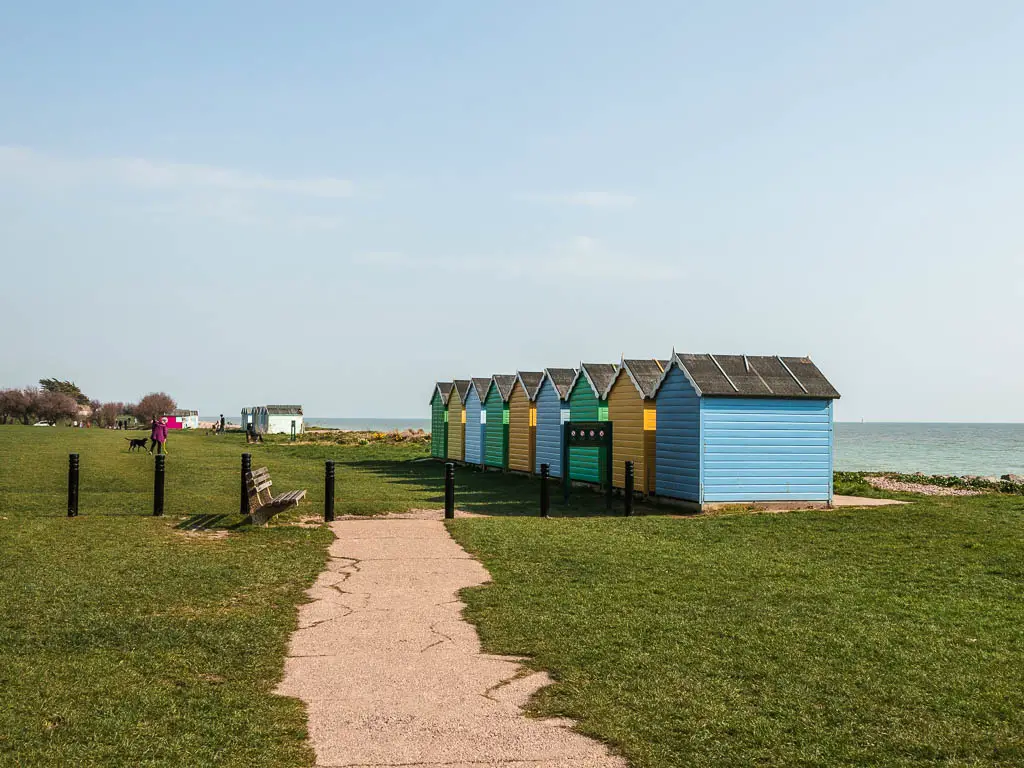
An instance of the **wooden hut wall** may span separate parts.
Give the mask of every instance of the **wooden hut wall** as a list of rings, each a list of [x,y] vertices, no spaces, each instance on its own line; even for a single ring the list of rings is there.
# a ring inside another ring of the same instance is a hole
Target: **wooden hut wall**
[[[431,456],[438,458],[445,458],[447,451],[447,412],[443,397],[436,388],[431,401]]]
[[[521,382],[517,381],[508,402],[509,425],[508,450],[508,469],[528,473],[533,472],[535,444],[534,432],[536,421],[534,404],[530,400]]]
[[[466,422],[464,448],[464,460],[468,463],[483,464],[483,426],[481,422],[482,405],[475,386],[470,386],[465,405],[465,416]]]
[[[536,399],[535,458],[535,472],[540,473],[540,464],[548,463],[550,477],[561,477],[562,447],[562,422],[569,420],[569,404],[561,399],[556,388],[550,379],[545,377]]]
[[[507,468],[508,462],[508,446],[509,428],[508,419],[509,415],[507,403],[503,399],[497,385],[492,385],[488,391],[484,405],[485,412],[484,451],[484,465],[492,467]]]
[[[569,396],[570,417],[571,421],[585,421],[608,420],[608,410],[606,402],[598,398],[585,376],[581,372]],[[604,448],[592,448],[570,447],[570,479],[594,483],[601,483],[605,481],[606,453]]]
[[[654,403],[643,398],[634,385],[626,371],[622,369],[609,392],[607,401],[608,417],[613,425],[612,468],[612,482],[615,487],[623,488],[625,484],[625,461],[632,461],[634,465],[634,489],[647,494],[653,489],[655,439],[655,416]]]
[[[465,415],[465,409],[457,387],[453,387],[449,400],[447,409],[448,413],[448,427],[447,458],[458,461],[464,461]]]

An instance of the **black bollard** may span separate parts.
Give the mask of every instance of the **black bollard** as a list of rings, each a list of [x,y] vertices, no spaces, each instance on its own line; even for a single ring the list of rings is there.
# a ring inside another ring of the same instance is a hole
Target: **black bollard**
[[[625,496],[624,500],[625,504],[625,516],[632,516],[633,510],[634,476],[634,465],[632,461],[625,461]]]
[[[69,454],[68,477],[68,517],[73,517],[78,516],[79,510],[79,454],[75,453]]]
[[[324,518],[325,522],[331,522],[335,520],[334,504],[335,488],[335,462],[328,459],[325,463],[325,495]]]
[[[549,465],[543,462],[540,466],[540,511],[541,517],[549,517],[550,501],[548,484],[549,476]]]
[[[244,515],[249,515],[247,479],[247,475],[251,470],[251,454],[244,452],[241,456],[241,464],[240,503],[239,514]]]
[[[154,475],[153,516],[162,516],[164,511],[165,464],[166,456],[163,454],[157,454],[155,458]]]
[[[445,519],[454,519],[455,503],[454,474],[454,463],[449,462],[445,464],[444,480],[445,494]]]

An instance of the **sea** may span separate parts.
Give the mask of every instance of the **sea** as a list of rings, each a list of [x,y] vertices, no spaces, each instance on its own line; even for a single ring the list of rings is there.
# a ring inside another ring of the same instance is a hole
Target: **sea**
[[[910,473],[995,476],[1010,473],[1024,475],[1024,423],[1009,424],[837,422],[835,426],[836,451],[835,468],[841,471],[863,471],[880,470]],[[411,429],[430,431],[430,419],[400,418],[344,418],[306,417],[306,424],[358,431],[385,431]],[[216,417],[202,417],[212,422]]]
[[[837,422],[835,426],[835,469],[843,471],[883,470],[907,473],[920,472],[927,474],[996,476],[1009,473],[1024,475],[1024,423],[1007,424],[929,423],[859,423]]]

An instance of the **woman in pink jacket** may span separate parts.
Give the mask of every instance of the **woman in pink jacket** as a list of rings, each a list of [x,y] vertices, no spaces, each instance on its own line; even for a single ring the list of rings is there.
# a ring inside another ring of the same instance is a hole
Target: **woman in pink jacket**
[[[155,418],[152,420],[150,437],[151,443],[149,452],[152,454],[155,446],[158,454],[166,453],[165,444],[168,432],[167,425],[167,418],[163,417],[159,421]]]

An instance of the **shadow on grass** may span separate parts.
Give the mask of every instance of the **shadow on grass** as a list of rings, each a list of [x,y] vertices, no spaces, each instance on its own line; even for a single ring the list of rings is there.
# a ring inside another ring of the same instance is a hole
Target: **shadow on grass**
[[[235,530],[248,524],[246,518],[236,513],[229,514],[221,513],[203,513],[191,515],[174,527],[176,530],[195,531],[224,530]]]
[[[539,516],[541,483],[537,477],[481,469],[472,465],[457,466],[455,472],[455,504],[459,510],[494,516]],[[443,463],[435,460],[370,460],[348,463],[349,467],[375,476],[391,484],[401,485],[421,497],[423,503],[435,506],[444,506]],[[573,487],[568,506],[562,503],[562,488],[560,479],[549,480],[550,514],[554,517],[613,516],[622,514],[622,500],[617,499],[610,513],[606,508],[605,495],[588,488]]]

